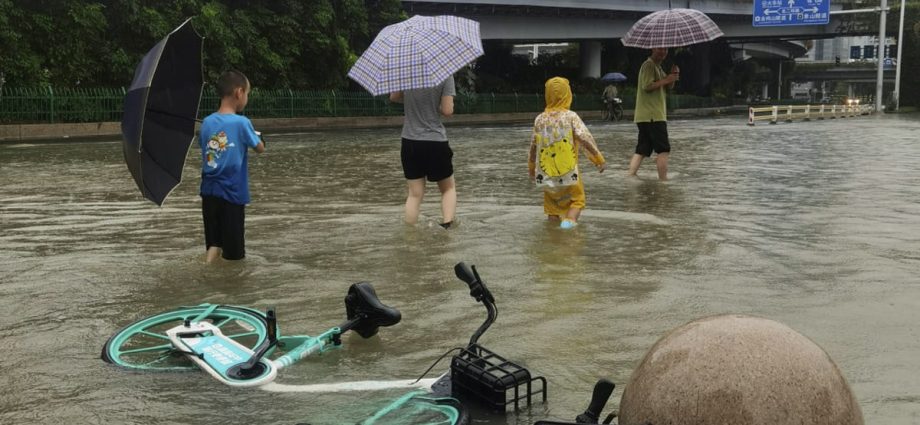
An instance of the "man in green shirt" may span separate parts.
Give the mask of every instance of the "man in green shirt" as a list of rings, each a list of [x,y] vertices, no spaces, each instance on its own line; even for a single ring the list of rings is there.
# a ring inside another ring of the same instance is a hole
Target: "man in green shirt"
[[[657,169],[660,180],[667,180],[667,166],[670,148],[666,123],[666,88],[673,88],[674,84],[679,78],[679,69],[676,65],[672,66],[670,74],[665,74],[660,65],[668,53],[667,48],[653,48],[650,57],[641,66],[638,79],[637,96],[634,119],[639,131],[637,147],[629,165],[628,176],[635,176],[643,159],[651,155],[652,151],[658,154],[656,160]]]

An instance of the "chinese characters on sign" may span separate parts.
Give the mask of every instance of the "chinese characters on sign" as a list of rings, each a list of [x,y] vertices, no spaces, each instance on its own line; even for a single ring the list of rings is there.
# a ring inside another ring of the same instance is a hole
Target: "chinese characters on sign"
[[[830,0],[754,0],[753,27],[803,25],[823,25],[829,23],[829,6]]]

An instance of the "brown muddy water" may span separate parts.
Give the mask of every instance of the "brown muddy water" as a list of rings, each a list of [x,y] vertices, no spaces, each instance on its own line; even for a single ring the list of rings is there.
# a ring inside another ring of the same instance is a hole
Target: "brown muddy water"
[[[528,127],[449,127],[459,194],[459,226],[446,232],[438,227],[437,190],[430,184],[420,226],[401,223],[404,186],[399,159],[399,129],[291,134],[271,137],[268,153],[250,159],[253,202],[247,209],[247,260],[235,263],[204,265],[197,152],[190,151],[185,180],[161,209],[141,198],[125,167],[118,142],[7,144],[0,149],[0,331],[4,347],[0,359],[0,424],[355,423],[400,393],[386,392],[316,394],[230,389],[202,373],[129,373],[99,360],[101,346],[114,331],[136,319],[178,306],[206,302],[277,308],[283,332],[316,334],[344,319],[342,300],[349,283],[370,280],[383,301],[403,311],[403,322],[368,340],[347,337],[344,349],[306,360],[282,371],[276,382],[293,385],[376,379],[414,379],[447,349],[464,344],[486,314],[451,270],[459,260],[475,264],[497,299],[499,319],[479,342],[549,379],[550,401],[515,415],[477,417],[476,423],[523,425],[546,417],[570,420],[585,408],[595,379],[606,376],[619,385],[607,410],[615,408],[630,373],[654,342],[672,328],[705,315],[743,313],[780,321],[812,339],[830,354],[852,386],[868,424],[920,424],[920,182],[920,117],[913,115],[746,127],[742,117],[671,122],[673,181],[657,182],[652,161],[644,163],[638,180],[623,176],[637,136],[633,124],[588,123],[609,163],[609,171],[599,175],[584,161],[588,207],[578,228],[564,232],[545,223],[540,192],[527,184],[526,162]]]

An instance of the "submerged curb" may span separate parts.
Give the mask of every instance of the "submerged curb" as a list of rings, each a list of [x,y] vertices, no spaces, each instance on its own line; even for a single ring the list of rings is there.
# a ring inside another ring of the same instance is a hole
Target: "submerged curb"
[[[24,124],[0,125],[0,143],[74,140],[85,141],[117,140],[121,138],[119,122],[97,122],[93,123]],[[386,128],[397,128],[402,126],[403,116],[379,116],[377,117],[332,117],[253,119],[253,126],[267,133],[280,133],[315,130]],[[505,124],[531,124],[538,113],[534,112],[487,114],[458,114],[444,120],[447,126]],[[747,106],[731,106],[731,107],[684,109],[669,111],[669,117],[680,118],[743,114],[747,114]],[[585,121],[596,121],[601,119],[601,111],[577,111]],[[633,111],[628,110],[622,122],[628,123]]]

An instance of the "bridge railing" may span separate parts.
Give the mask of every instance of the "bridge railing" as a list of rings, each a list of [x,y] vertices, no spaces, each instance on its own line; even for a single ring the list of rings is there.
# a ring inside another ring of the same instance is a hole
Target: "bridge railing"
[[[813,119],[819,120],[854,117],[874,113],[874,106],[865,104],[829,105],[824,104],[818,105],[807,105],[778,105],[759,107],[749,107],[748,126],[754,126],[757,121],[766,121],[772,124],[776,124],[781,120],[785,122],[792,122],[796,120],[809,121]]]

